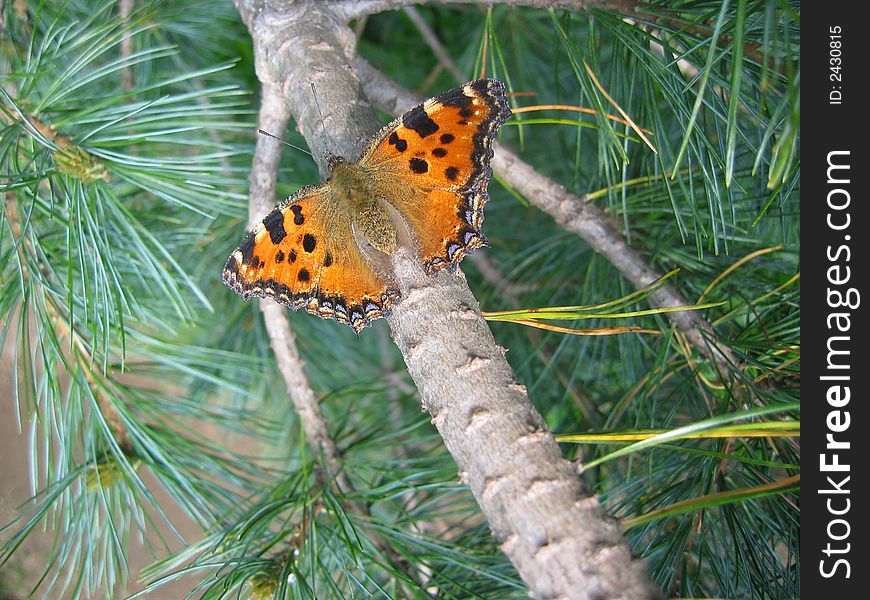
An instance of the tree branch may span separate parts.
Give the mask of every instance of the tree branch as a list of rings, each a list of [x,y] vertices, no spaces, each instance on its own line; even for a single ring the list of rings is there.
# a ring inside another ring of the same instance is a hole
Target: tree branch
[[[372,14],[398,9],[417,4],[475,4],[488,7],[496,3],[503,6],[522,6],[543,9],[558,9],[576,11],[592,9],[600,9],[623,14],[632,15],[637,9],[637,3],[631,0],[499,0],[495,2],[491,0],[340,0],[333,3],[332,7],[335,14],[345,22]]]
[[[536,206],[553,217],[562,227],[580,236],[596,251],[610,262],[637,288],[644,287],[662,275],[651,267],[638,252],[629,246],[622,235],[610,226],[604,210],[584,197],[570,193],[562,186],[540,174],[510,151],[500,148],[493,162],[494,170]],[[699,353],[717,363],[724,374],[736,363],[729,350],[723,346],[716,344],[716,334],[711,325],[696,311],[677,311],[667,313],[668,318],[681,334],[685,336]],[[689,304],[672,284],[667,283],[649,297],[653,305],[662,308],[685,306]]]
[[[314,391],[310,386],[303,369],[303,362],[296,346],[294,333],[290,327],[285,309],[276,303],[260,301],[260,307],[279,369],[283,377],[295,409],[301,421],[308,442],[315,452],[322,453],[328,467],[337,480],[339,489],[349,489],[349,483],[340,467],[337,448],[329,432]],[[250,178],[249,199],[249,221],[250,227],[273,209],[276,192],[277,176],[281,153],[279,144],[276,140],[260,135],[257,139]],[[259,128],[279,135],[286,130],[290,115],[287,105],[280,91],[270,84],[264,82],[258,121]]]
[[[304,372],[304,363],[300,355],[285,307],[270,301],[260,301],[260,307],[276,361],[304,430],[307,442],[314,451],[322,455],[336,488],[345,495],[353,493],[355,488],[339,462],[339,452],[331,435],[315,394]],[[261,135],[257,140],[250,178],[249,201],[249,228],[273,209],[281,151],[279,142]],[[281,91],[266,78],[263,83],[261,103],[258,119],[258,128],[279,135],[286,130],[290,116],[288,105]],[[414,570],[381,535],[370,531],[368,539],[413,581]],[[358,502],[346,501],[345,505],[350,512],[366,519],[371,517],[368,507]],[[256,55],[258,62],[263,58]]]
[[[455,80],[457,84],[464,84],[468,79],[458,67],[444,47],[441,43],[437,36],[416,8],[412,6],[407,6],[402,10],[405,14],[412,22],[419,32],[421,36],[438,60],[439,64],[450,73]]]
[[[439,273],[434,279],[427,277],[414,257],[402,249],[393,258],[403,297],[388,317],[393,335],[429,413],[459,469],[461,481],[469,485],[500,544],[536,598],[659,598],[659,593],[647,575],[644,561],[634,558],[618,527],[604,512],[563,456],[539,413],[530,402],[525,387],[518,383],[504,356],[505,350],[497,345],[462,274]]]
[[[583,197],[570,193],[562,186],[535,171],[531,166],[509,150],[496,144],[495,154],[491,163],[494,171],[534,205],[551,216],[564,228],[577,234],[612,264],[637,288],[647,285],[662,275],[648,265],[639,253],[629,246],[622,235],[611,227],[604,210]],[[716,335],[711,325],[695,311],[667,312],[668,317],[680,333],[685,336],[698,352],[716,362],[724,375],[736,362],[729,350],[715,342]],[[354,57],[354,68],[372,102],[392,114],[399,114],[420,101],[413,93],[400,87],[360,57]],[[650,297],[651,304],[660,308],[690,305],[673,285],[667,284]]]
[[[130,17],[134,9],[134,0],[120,0],[118,6],[119,16],[125,28],[129,27]],[[119,57],[122,61],[127,59],[133,54],[133,41],[132,34],[128,31],[124,31],[119,51]],[[121,90],[128,94],[134,86],[132,65],[126,65],[121,72]]]
[[[503,349],[497,346],[461,271],[439,273],[434,279],[424,274],[416,258],[403,248],[394,254],[394,270],[404,297],[387,317],[395,340],[437,428],[505,551],[536,598],[656,598],[661,596],[646,572],[644,562],[635,558],[614,521],[609,519],[566,460],[505,359]],[[274,6],[238,0],[239,9],[254,38],[257,73],[262,82],[282,91],[316,157],[328,142],[347,158],[357,158],[366,136],[381,127],[350,66],[354,37],[352,31],[333,14],[329,4],[302,1]],[[315,83],[323,117],[319,115],[309,84]],[[326,126],[330,133],[322,136],[318,128]]]

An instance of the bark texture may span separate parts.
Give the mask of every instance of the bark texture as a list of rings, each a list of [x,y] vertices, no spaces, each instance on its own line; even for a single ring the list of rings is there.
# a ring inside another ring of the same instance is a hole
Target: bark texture
[[[496,1],[492,0],[334,0],[333,9],[335,13],[347,21],[367,15],[390,10],[396,10],[408,6],[425,3],[432,4],[476,4],[486,7],[495,4],[507,6],[522,6],[534,8],[578,11],[593,9],[598,9],[625,14],[632,14],[638,10],[638,4],[632,0],[500,0]]]
[[[626,599],[660,598],[647,573],[644,561],[634,557],[617,524],[608,517],[563,456],[556,442],[505,359],[505,350],[497,345],[461,272],[440,274],[432,281],[406,252],[398,252],[394,260],[404,298],[388,317],[394,338],[423,399],[423,403],[458,466],[461,480],[470,486],[504,552],[510,558],[535,598]]]

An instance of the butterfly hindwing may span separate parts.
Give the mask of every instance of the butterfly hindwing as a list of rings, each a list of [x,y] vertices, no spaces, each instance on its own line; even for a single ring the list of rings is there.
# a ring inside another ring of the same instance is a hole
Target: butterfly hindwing
[[[386,279],[371,268],[354,243],[349,215],[338,207],[331,197],[327,185],[303,189],[271,212],[243,239],[242,244],[230,255],[223,272],[223,282],[245,299],[254,296],[273,299],[294,309],[303,308],[324,318],[333,318],[359,331],[372,320],[380,317],[398,295]]]

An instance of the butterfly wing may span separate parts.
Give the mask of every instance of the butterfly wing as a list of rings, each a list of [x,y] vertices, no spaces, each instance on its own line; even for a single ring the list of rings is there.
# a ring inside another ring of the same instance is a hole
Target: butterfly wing
[[[382,201],[389,202],[408,225],[415,238],[425,268],[429,274],[459,261],[467,251],[485,244],[481,229],[491,170],[492,143],[499,127],[511,115],[503,83],[495,80],[478,80],[444,93],[408,111],[375,136],[356,165],[343,165],[372,182],[363,187]],[[253,296],[271,298],[294,309],[303,308],[323,318],[334,318],[358,331],[383,314],[400,296],[389,276],[372,265],[371,256],[363,257],[358,237],[361,223],[348,200],[356,189],[336,180],[302,189],[266,216],[243,240],[226,262],[222,281],[245,300]]]
[[[380,317],[398,295],[386,276],[378,273],[367,263],[353,239],[350,218],[346,210],[335,202],[327,183],[302,189],[263,218],[261,222],[243,238],[242,244],[229,256],[223,271],[223,282],[245,300],[253,296],[273,299],[294,309],[302,308],[323,318],[331,318],[348,325],[358,332],[373,320]]]
[[[431,273],[458,262],[466,252],[486,243],[482,233],[483,206],[488,198],[487,186],[492,174],[489,162],[492,155],[492,143],[499,128],[511,115],[503,82],[484,78],[446,92],[415,107],[384,128],[362,155],[358,165],[382,181],[395,182],[384,195],[405,219],[416,238],[425,269]]]

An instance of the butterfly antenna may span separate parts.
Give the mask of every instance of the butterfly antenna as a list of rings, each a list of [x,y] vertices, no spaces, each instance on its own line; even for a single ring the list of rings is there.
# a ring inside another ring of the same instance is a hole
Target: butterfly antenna
[[[326,127],[324,118],[317,95],[315,83],[311,82],[310,84],[315,103],[319,114],[322,128],[329,140],[332,149],[336,149],[338,147],[331,135],[330,130]],[[332,152],[328,150],[326,158],[328,163],[331,162],[336,155]]]
[[[258,133],[263,135],[274,139],[290,147],[300,151],[309,155],[313,157],[313,155],[308,149],[295,145],[280,138],[268,132],[258,128]]]

